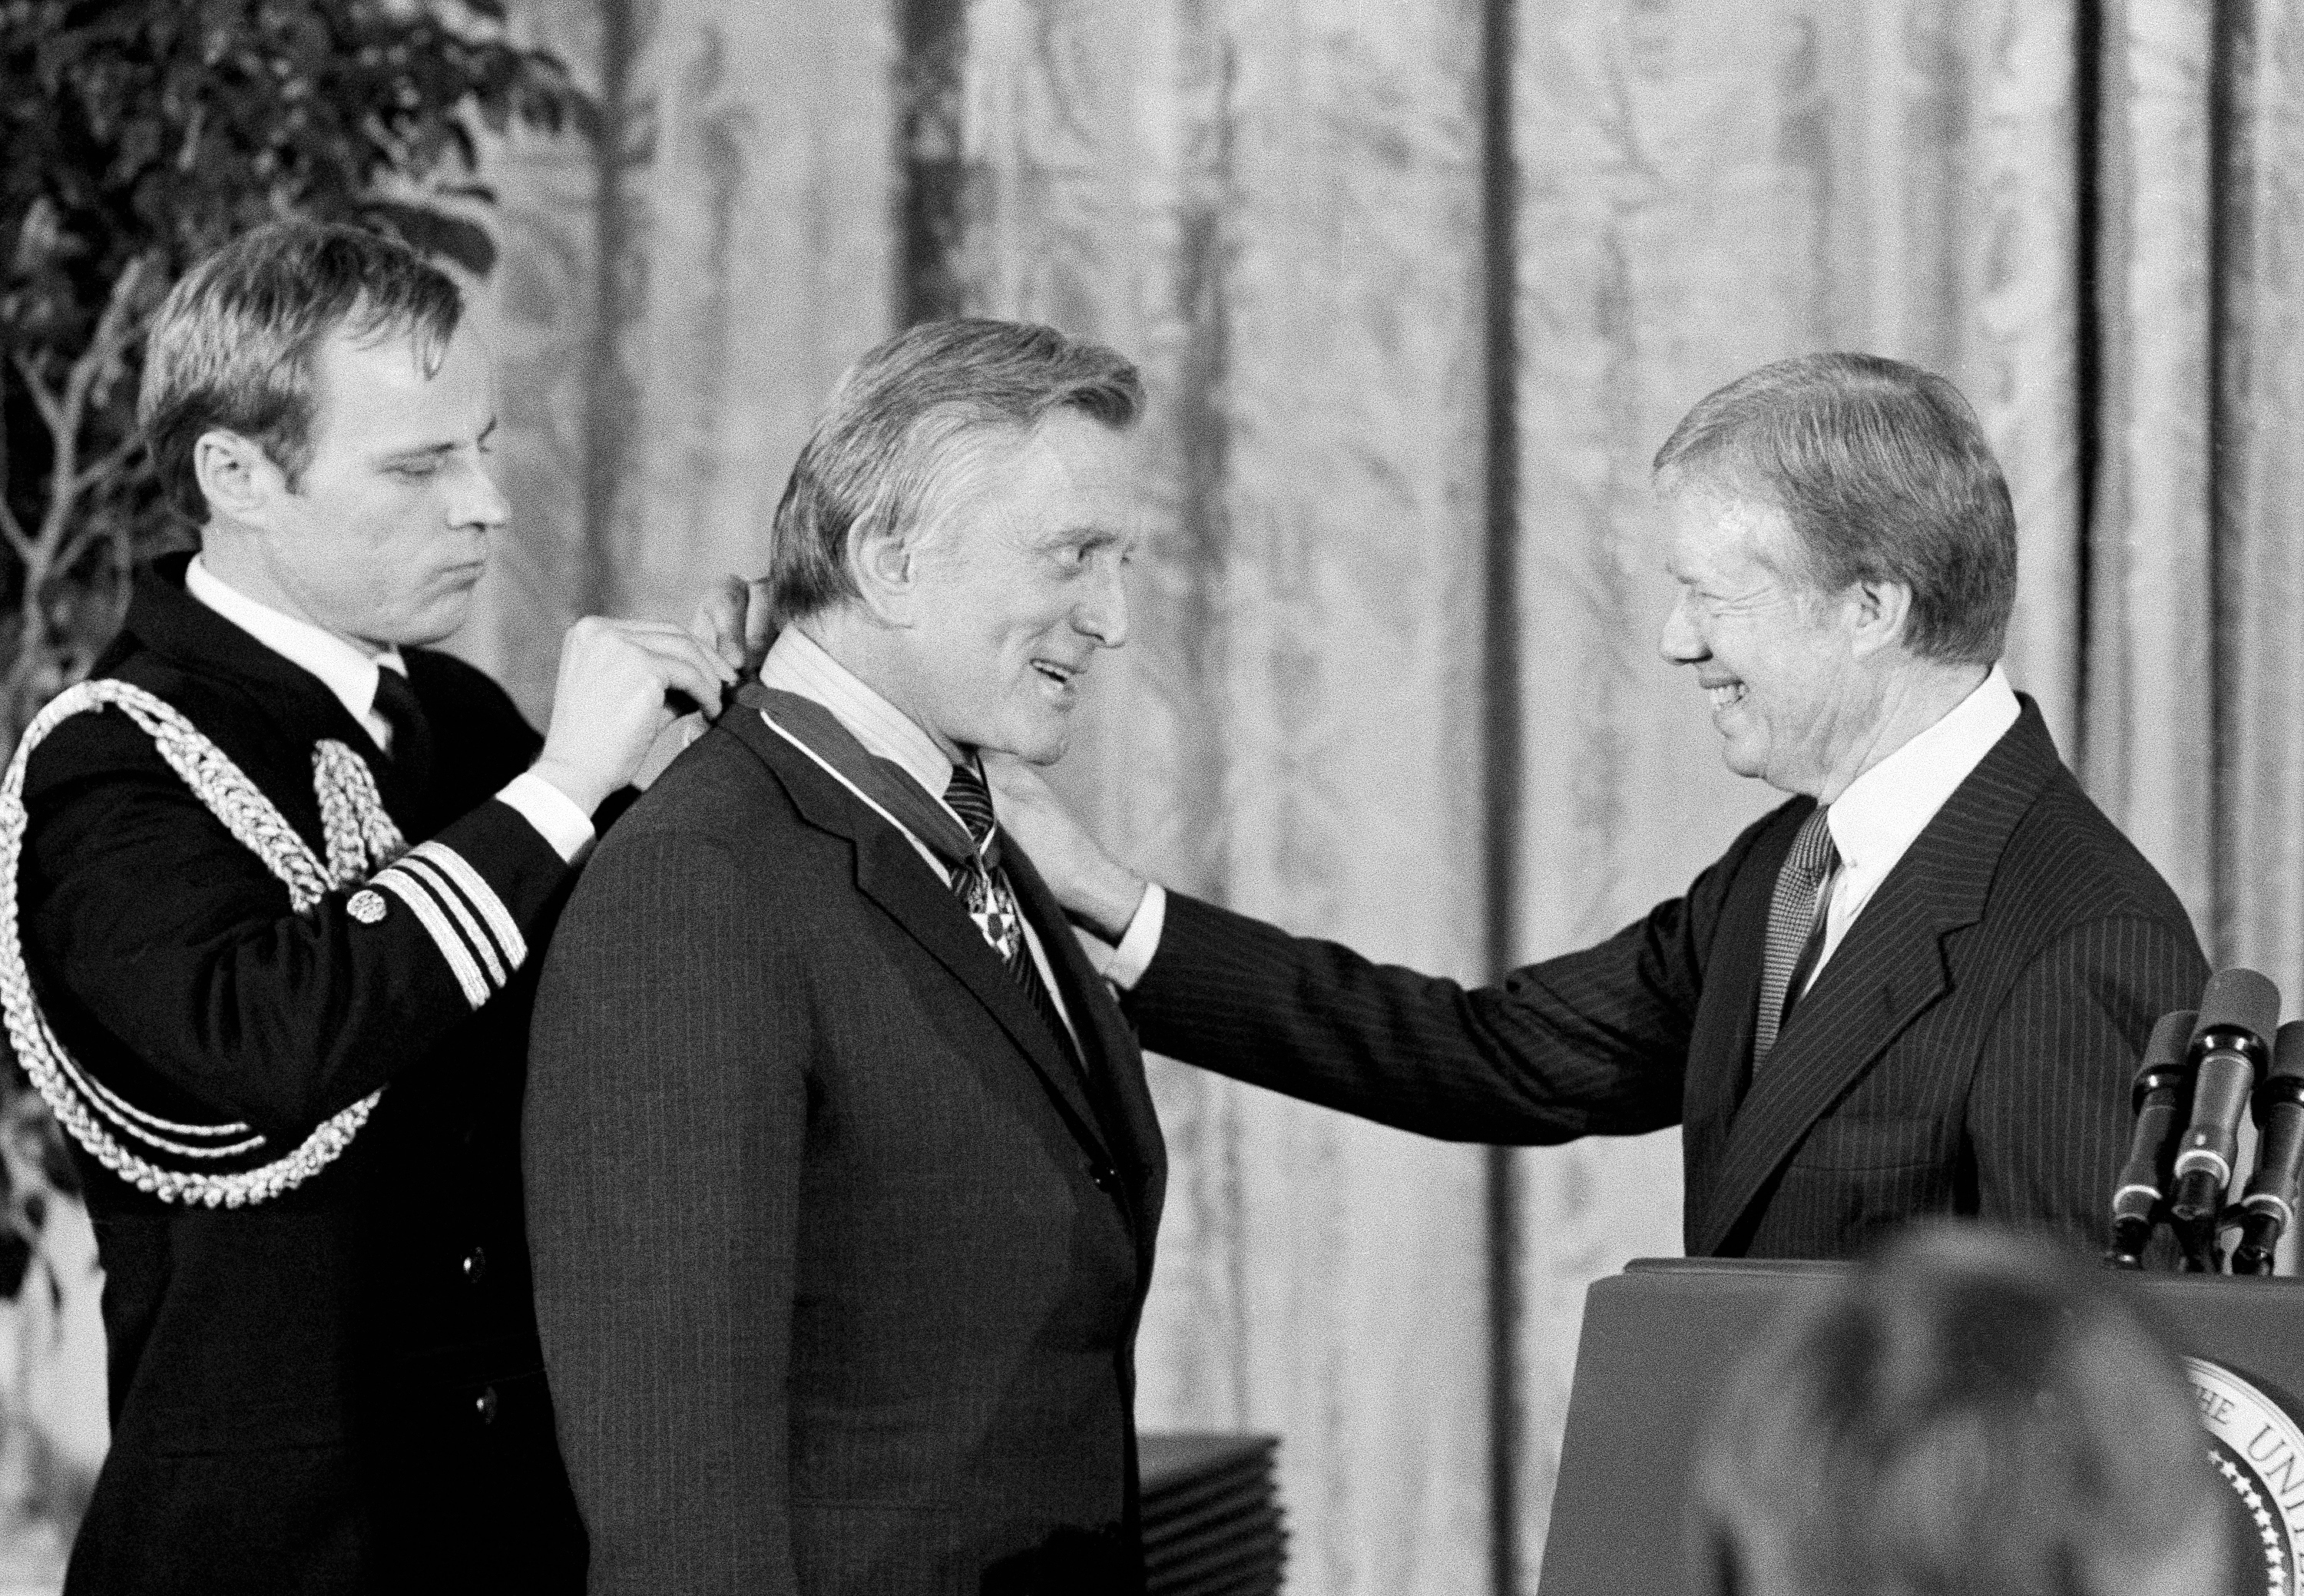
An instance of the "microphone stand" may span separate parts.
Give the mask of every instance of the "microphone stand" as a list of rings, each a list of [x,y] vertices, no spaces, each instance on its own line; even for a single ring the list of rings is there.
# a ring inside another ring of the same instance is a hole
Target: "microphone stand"
[[[2188,1220],[2171,1218],[2170,1224],[2182,1254],[2181,1272],[2215,1274],[2223,1272],[2224,1254],[2217,1241],[2219,1216],[2212,1214]]]
[[[2236,1275],[2272,1276],[2275,1272],[2277,1244],[2283,1227],[2277,1217],[2252,1212],[2241,1220],[2242,1240],[2232,1255],[2232,1272]]]
[[[2255,1095],[2256,1120],[2259,1129],[2255,1168],[2235,1217],[2242,1239],[2232,1260],[2234,1273],[2270,1277],[2275,1270],[2277,1244],[2284,1231],[2294,1225],[2300,1175],[2304,1173],[2304,1021],[2281,1025],[2275,1038],[2273,1067]]]
[[[2173,1167],[2175,1181],[2169,1208],[2187,1272],[2220,1273],[2224,1257],[2217,1241],[2228,1192],[2233,1188],[2238,1127],[2253,1094],[2266,1081],[2273,1060],[2280,1001],[2277,989],[2259,972],[2236,968],[2216,972],[2204,990],[2188,1053],[2193,1066],[2192,1111]]]
[[[2155,1232],[2162,1221],[2171,1222],[2169,1200],[2176,1142],[2190,1115],[2193,1070],[2189,1047],[2198,1012],[2182,1009],[2166,1014],[2156,1023],[2139,1067],[2132,1090],[2133,1132],[2129,1159],[2116,1179],[2111,1203],[2113,1244],[2103,1260],[2108,1268],[2139,1271]]]

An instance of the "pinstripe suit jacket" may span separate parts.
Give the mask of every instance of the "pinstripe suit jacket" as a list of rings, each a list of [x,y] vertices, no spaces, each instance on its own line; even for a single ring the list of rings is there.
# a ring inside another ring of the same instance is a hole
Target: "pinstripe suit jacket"
[[[1084,1082],[957,900],[894,829],[742,707],[684,753],[601,842],[564,915],[537,997],[523,1144],[538,1315],[569,1473],[591,1535],[590,1592],[774,1596],[999,1596],[1138,1588],[1132,1343],[1151,1269],[1165,1162],[1139,1056],[1122,1017],[1020,849],[1006,854],[1021,905],[1039,930],[1088,1062]]]
[[[1882,1227],[1918,1215],[1959,1213],[2052,1227],[2094,1246],[2126,1140],[2132,1067],[2156,1017],[2196,1002],[2207,970],[2174,895],[2063,768],[2037,709],[2027,700],[2020,717],[1944,805],[1877,890],[1801,1002],[1756,1080],[1749,1064],[1770,893],[1811,799],[1794,799],[1753,825],[1679,897],[1597,947],[1517,970],[1498,987],[1470,991],[1173,895],[1159,951],[1127,1002],[1147,1048],[1297,1096],[1436,1137],[1534,1144],[1684,1126],[1686,1250],[1692,1255],[1845,1257]]]

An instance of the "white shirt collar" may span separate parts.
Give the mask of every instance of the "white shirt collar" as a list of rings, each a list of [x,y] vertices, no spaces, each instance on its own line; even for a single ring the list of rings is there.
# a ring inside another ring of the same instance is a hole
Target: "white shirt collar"
[[[374,711],[379,666],[387,666],[406,676],[405,664],[396,647],[373,656],[342,638],[247,596],[217,577],[196,554],[186,569],[185,588],[190,596],[251,635],[259,643],[318,678],[383,747],[389,749],[389,724]]]
[[[1951,711],[1859,777],[1828,809],[1827,822],[1844,869],[1861,876],[1885,875],[2017,718],[2021,709],[2002,667],[1995,663],[1984,681]]]
[[[825,706],[869,752],[895,763],[941,802],[955,767],[924,729],[848,670],[796,625],[783,629],[763,664],[759,678],[764,686],[797,694]]]
[[[826,707],[869,753],[894,761],[951,812],[944,796],[955,767],[924,729],[848,670],[796,625],[783,629],[762,665],[759,680],[764,687],[794,693]],[[1049,955],[1028,915],[1021,918],[1021,931],[1030,956],[1067,1031],[1078,1048],[1080,1039],[1062,993]],[[919,836],[818,756],[809,753],[820,765],[905,837],[936,879],[950,884],[949,870]],[[955,812],[953,821],[966,827]]]

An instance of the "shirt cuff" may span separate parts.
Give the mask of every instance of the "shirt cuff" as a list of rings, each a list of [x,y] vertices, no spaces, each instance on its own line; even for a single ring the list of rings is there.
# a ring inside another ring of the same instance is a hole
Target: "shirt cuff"
[[[1105,978],[1122,991],[1132,990],[1156,955],[1165,922],[1165,892],[1157,882],[1148,883],[1122,939],[1104,970]]]
[[[546,780],[531,773],[523,773],[514,778],[496,796],[523,817],[565,861],[572,864],[594,842],[596,834],[589,818],[575,802]]]

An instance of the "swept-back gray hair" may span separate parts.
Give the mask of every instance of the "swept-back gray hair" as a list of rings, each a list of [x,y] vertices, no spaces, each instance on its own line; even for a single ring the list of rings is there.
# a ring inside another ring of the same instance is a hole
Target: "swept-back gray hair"
[[[796,462],[775,517],[770,577],[775,622],[784,625],[858,596],[847,558],[851,537],[867,516],[885,517],[894,530],[914,525],[933,510],[939,481],[969,437],[988,428],[1029,430],[1057,409],[1074,409],[1114,429],[1131,425],[1142,409],[1142,388],[1136,367],[1108,347],[1072,339],[1044,325],[960,318],[919,323],[859,358],[839,381]]]
[[[1710,394],[1682,420],[1655,458],[1655,471],[1773,504],[1784,512],[1797,538],[1791,575],[1817,592],[1837,592],[1858,582],[1898,582],[1912,592],[1905,644],[1919,656],[1952,662],[1989,663],[2000,657],[2014,598],[2017,559],[2014,513],[2008,488],[1971,407],[1949,380],[1903,362],[1868,354],[1833,352],[1800,356],[1766,366]]]
[[[158,314],[148,346],[137,413],[172,507],[198,523],[208,513],[194,471],[194,449],[200,436],[213,429],[232,431],[259,445],[294,487],[310,458],[315,412],[314,352],[323,339],[342,328],[356,340],[410,336],[428,370],[436,369],[462,318],[464,300],[453,279],[396,241],[350,226],[290,221],[260,227],[203,259],[175,285]]]

